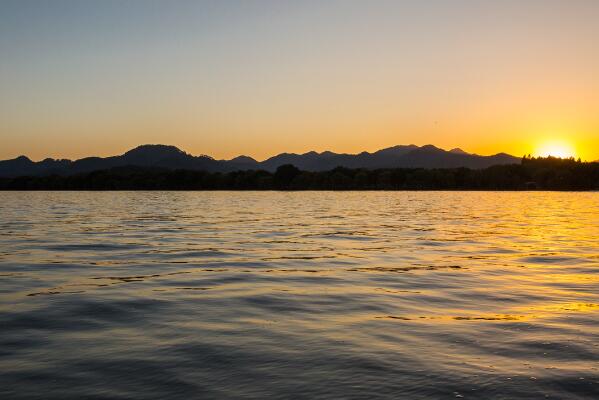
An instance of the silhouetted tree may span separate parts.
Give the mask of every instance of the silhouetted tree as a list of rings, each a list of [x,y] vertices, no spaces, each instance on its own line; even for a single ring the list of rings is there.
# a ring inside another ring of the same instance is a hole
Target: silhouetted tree
[[[285,189],[290,188],[292,181],[302,172],[298,168],[291,164],[286,164],[278,167],[276,171],[274,176],[275,182],[278,188]]]
[[[557,190],[599,190],[599,162],[588,163],[573,159],[560,159],[552,157],[540,158],[525,156],[520,164],[500,165],[478,170],[464,168],[442,169],[351,169],[339,167],[332,170],[315,172],[301,171],[293,165],[280,166],[274,174],[264,170],[250,170],[225,173],[178,169],[174,170],[144,167],[121,167],[68,176],[51,175],[43,176],[25,176],[13,178],[0,178],[0,190],[209,190],[374,190],[378,189],[393,190],[519,190],[534,189]]]

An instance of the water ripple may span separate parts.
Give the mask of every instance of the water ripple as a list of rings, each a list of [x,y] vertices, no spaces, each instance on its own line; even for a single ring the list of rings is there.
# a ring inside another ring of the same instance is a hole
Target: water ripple
[[[437,399],[448,398],[497,399],[599,399],[599,193],[389,192],[207,192],[114,192],[110,193],[0,192],[0,397],[8,399],[178,399],[201,398]]]

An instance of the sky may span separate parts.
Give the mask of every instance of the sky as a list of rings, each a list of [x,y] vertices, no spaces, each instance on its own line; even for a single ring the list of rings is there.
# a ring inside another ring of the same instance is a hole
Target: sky
[[[33,159],[116,155],[143,143],[172,144],[194,155],[207,154],[220,159],[245,154],[260,160],[281,152],[331,151],[353,153],[403,144],[431,144],[448,149],[456,147],[482,155],[506,152],[515,155],[550,153],[572,155],[588,160],[599,160],[599,0],[475,0],[354,1],[350,0],[254,1],[56,0],[52,1],[2,0],[0,4],[0,160],[26,155]]]

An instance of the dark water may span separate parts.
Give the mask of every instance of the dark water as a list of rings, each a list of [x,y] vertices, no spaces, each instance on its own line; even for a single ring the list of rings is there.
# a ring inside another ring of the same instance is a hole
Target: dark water
[[[275,398],[536,399],[599,399],[599,193],[462,193],[422,192],[196,193],[192,192],[38,193],[0,193],[0,399],[186,399],[193,398],[256,399]]]

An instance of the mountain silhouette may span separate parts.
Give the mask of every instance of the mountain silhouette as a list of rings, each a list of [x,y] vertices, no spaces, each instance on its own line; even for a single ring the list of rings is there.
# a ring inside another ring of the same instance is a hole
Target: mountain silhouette
[[[521,159],[505,153],[488,156],[469,154],[458,148],[447,151],[431,145],[420,146],[412,145],[400,145],[382,149],[372,153],[366,152],[355,154],[334,153],[329,151],[320,153],[313,151],[302,154],[282,153],[260,162],[248,156],[239,156],[230,160],[218,160],[206,155],[193,156],[174,146],[162,145],[141,145],[119,156],[103,157],[88,157],[73,161],[66,159],[53,159],[49,158],[36,163],[24,155],[10,160],[0,161],[0,176],[4,177],[54,175],[71,175],[124,166],[151,167],[170,169],[200,170],[210,172],[229,172],[241,170],[264,170],[272,172],[282,165],[291,164],[304,171],[327,171],[337,167],[370,169],[389,168],[461,168],[481,169],[494,165],[517,164]]]
[[[466,152],[460,148],[454,148],[449,151],[450,152],[456,154],[470,154]]]

